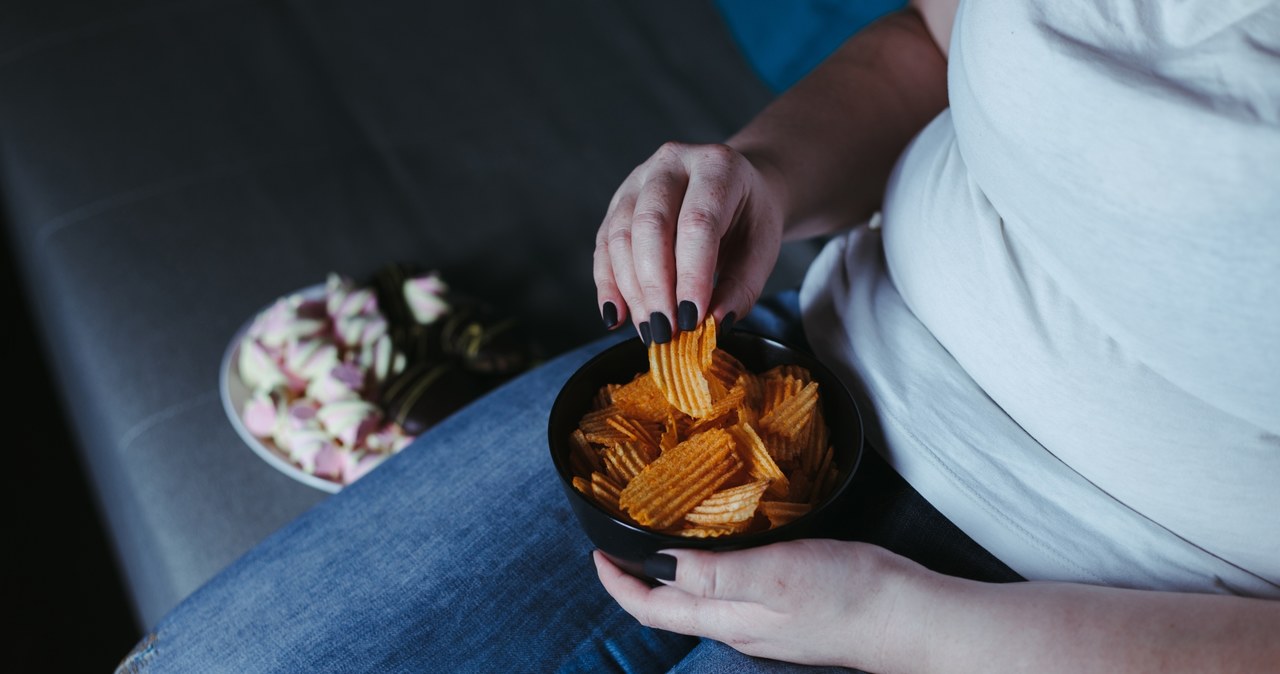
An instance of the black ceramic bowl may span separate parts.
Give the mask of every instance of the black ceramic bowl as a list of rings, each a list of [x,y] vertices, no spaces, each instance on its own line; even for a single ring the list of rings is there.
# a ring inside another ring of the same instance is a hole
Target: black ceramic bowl
[[[570,505],[591,542],[624,570],[643,579],[642,560],[657,551],[670,548],[692,548],[714,550],[742,549],[787,540],[830,536],[863,450],[863,428],[859,411],[849,392],[832,371],[807,354],[767,338],[741,331],[719,337],[717,345],[741,361],[752,372],[761,373],[777,365],[793,364],[807,368],[818,385],[839,475],[832,493],[808,514],[782,526],[765,531],[715,538],[688,538],[652,531],[616,518],[572,487],[569,463],[570,435],[589,408],[599,388],[608,383],[625,383],[649,368],[645,348],[637,338],[621,342],[596,355],[570,377],[553,403],[548,430],[551,455]]]

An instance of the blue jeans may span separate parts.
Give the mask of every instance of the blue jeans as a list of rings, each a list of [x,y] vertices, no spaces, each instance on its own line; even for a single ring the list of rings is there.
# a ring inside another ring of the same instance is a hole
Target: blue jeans
[[[550,407],[563,382],[590,356],[631,333],[617,334],[570,352],[513,381],[430,430],[393,459],[268,538],[172,610],[121,664],[121,671],[192,672],[336,671],[477,672],[751,672],[822,671],[743,655],[719,643],[642,627],[616,605],[600,586],[589,556],[592,548],[569,509],[550,458],[545,436]],[[762,303],[739,327],[801,343],[794,292]]]

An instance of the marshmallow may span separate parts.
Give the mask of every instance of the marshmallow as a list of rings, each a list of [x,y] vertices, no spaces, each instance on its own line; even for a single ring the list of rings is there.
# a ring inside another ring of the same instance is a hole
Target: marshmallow
[[[258,316],[249,328],[248,334],[257,339],[266,347],[281,348],[288,342],[312,338],[322,333],[327,327],[327,322],[321,318],[300,317],[296,310],[303,301],[300,296],[296,295],[277,300],[274,304]]]
[[[257,438],[269,438],[275,433],[278,421],[277,403],[267,392],[259,390],[255,392],[245,404],[242,414],[242,418],[246,429]]]
[[[347,459],[343,454],[349,454],[348,450],[343,449],[332,443],[325,443],[315,455],[313,473],[318,476],[336,481],[340,481]]]
[[[355,454],[350,455],[355,459],[346,463],[342,473],[342,479],[345,484],[350,484],[358,480],[384,461],[388,455],[375,453],[365,453],[357,458]]]
[[[355,448],[373,428],[375,428],[381,417],[381,411],[373,404],[361,399],[350,399],[330,402],[321,407],[316,416],[324,428],[346,448]]]
[[[275,357],[258,341],[250,337],[245,337],[241,342],[239,350],[238,369],[241,380],[253,391],[266,391],[288,384],[288,379],[280,367]]]
[[[443,297],[448,289],[446,284],[440,279],[437,273],[433,272],[428,275],[405,280],[402,289],[405,301],[416,321],[421,324],[429,324],[434,322],[449,310],[450,306]]]
[[[300,470],[343,484],[350,484],[415,439],[396,423],[383,423],[384,412],[373,401],[379,386],[406,369],[406,355],[398,350],[391,338],[387,319],[380,312],[374,290],[357,286],[348,278],[332,272],[326,279],[324,295],[296,294],[280,299],[256,316],[239,345],[240,352],[235,367],[251,394],[240,413],[246,429],[256,437],[272,441]],[[432,302],[446,290],[444,285],[435,274],[405,283],[417,320],[448,308]]]
[[[389,335],[384,334],[376,341],[362,348],[358,362],[361,368],[369,372],[375,382],[381,384],[393,376],[403,372],[406,366],[406,358],[404,354],[396,351]]]
[[[334,330],[340,344],[347,349],[359,349],[374,343],[389,331],[387,321],[379,315],[365,314],[336,317],[334,323]]]
[[[314,379],[331,370],[340,363],[339,352],[337,346],[323,339],[308,339],[308,340],[293,342],[287,345],[284,351],[284,366],[287,372],[305,381]]]

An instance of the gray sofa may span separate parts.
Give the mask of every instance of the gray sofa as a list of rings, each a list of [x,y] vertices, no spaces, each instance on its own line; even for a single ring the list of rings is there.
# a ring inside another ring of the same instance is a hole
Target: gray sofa
[[[589,271],[593,234],[612,191],[630,169],[664,140],[720,141],[773,96],[746,63],[711,2],[599,0],[502,4],[331,0],[300,2],[101,0],[14,3],[0,23],[0,203],[34,317],[141,625],[148,625],[258,541],[327,495],[282,475],[247,449],[227,420],[218,397],[218,363],[234,331],[256,310],[283,293],[321,281],[330,270],[362,278],[389,261],[408,261],[441,271],[448,281],[519,316],[549,356],[602,335]],[[788,246],[770,289],[795,285],[815,246]]]

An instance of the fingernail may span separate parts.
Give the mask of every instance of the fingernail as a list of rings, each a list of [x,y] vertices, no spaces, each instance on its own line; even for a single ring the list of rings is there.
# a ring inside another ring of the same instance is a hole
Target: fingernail
[[[724,316],[719,327],[719,332],[726,335],[731,333],[734,328],[736,317],[736,313],[731,311]]]
[[[650,317],[651,335],[654,343],[661,344],[665,344],[671,341],[672,335],[671,325],[669,320],[662,312],[653,312]]]
[[[612,329],[618,324],[618,316],[617,307],[611,302],[605,302],[602,308],[602,317],[605,329]]]
[[[650,324],[647,322],[641,322],[639,325],[640,334],[642,341],[646,347],[650,346],[652,343],[650,328]]]
[[[678,307],[677,318],[677,323],[680,330],[685,331],[693,331],[697,326],[697,318],[698,310],[696,305],[692,301],[687,300],[680,302]]]
[[[672,555],[661,553],[656,553],[647,557],[643,562],[643,570],[644,574],[658,580],[674,581],[676,577],[676,573],[677,559]]]

